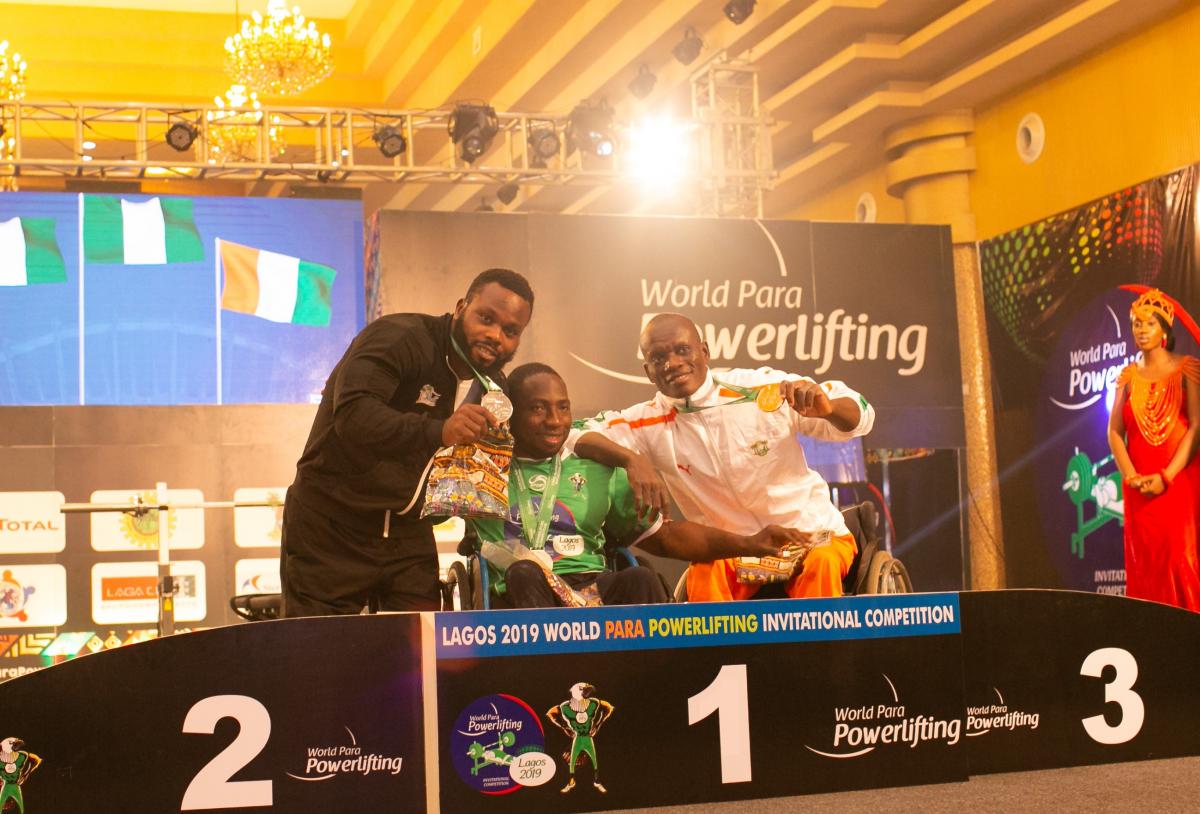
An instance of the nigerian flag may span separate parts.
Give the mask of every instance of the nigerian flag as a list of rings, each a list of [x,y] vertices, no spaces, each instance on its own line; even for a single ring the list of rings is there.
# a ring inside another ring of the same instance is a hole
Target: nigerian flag
[[[332,287],[336,272],[333,268],[277,253],[219,240],[219,251],[225,279],[221,302],[223,309],[249,314],[275,322],[327,327],[331,319]]]
[[[162,264],[203,261],[204,252],[193,217],[193,201],[189,198],[153,198],[139,203],[112,196],[86,194],[84,198],[84,254],[87,262],[98,263],[136,265]]]
[[[0,286],[23,286],[42,283],[61,283],[67,280],[64,261],[56,240],[54,219],[40,218],[16,217],[6,221],[0,221]]]

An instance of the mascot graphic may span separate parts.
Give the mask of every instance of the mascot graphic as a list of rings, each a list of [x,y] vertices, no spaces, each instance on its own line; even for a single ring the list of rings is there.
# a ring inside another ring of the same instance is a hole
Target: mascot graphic
[[[25,745],[21,738],[9,737],[0,741],[0,814],[24,814],[25,810],[21,787],[30,774],[40,765],[41,759],[36,755],[23,750]]]
[[[575,786],[575,772],[584,755],[590,758],[593,770],[593,787],[602,794],[607,791],[600,781],[594,738],[603,724],[611,715],[614,708],[610,703],[595,697],[595,686],[581,682],[570,687],[568,699],[551,708],[546,714],[549,721],[571,738],[571,750],[562,756],[568,761],[570,778],[562,793],[570,792]]]

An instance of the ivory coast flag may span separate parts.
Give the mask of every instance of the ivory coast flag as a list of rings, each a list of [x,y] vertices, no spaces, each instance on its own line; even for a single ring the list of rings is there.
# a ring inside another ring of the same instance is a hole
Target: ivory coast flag
[[[0,221],[0,286],[23,286],[41,283],[60,283],[66,281],[65,264],[56,240],[54,219],[18,217],[5,221]]]
[[[137,265],[163,264],[200,261],[204,260],[204,251],[193,217],[193,202],[191,198],[155,197],[140,203],[113,196],[84,194],[84,251],[86,262]]]
[[[225,280],[221,304],[223,309],[250,314],[275,322],[320,326],[328,326],[331,317],[332,287],[336,272],[333,268],[277,253],[220,240],[219,249]]]

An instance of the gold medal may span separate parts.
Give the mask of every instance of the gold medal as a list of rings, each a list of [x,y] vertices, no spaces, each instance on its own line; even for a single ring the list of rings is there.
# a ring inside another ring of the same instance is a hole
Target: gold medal
[[[773,412],[779,409],[783,403],[783,398],[781,393],[779,384],[771,384],[762,387],[758,392],[755,399],[757,407],[764,412]]]

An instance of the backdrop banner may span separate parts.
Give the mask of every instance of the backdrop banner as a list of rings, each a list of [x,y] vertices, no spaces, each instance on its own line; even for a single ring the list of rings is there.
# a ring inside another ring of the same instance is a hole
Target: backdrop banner
[[[699,323],[717,367],[768,367],[824,379],[840,379],[865,395],[877,409],[876,425],[866,443],[873,447],[955,447],[963,445],[961,376],[949,229],[942,227],[675,218],[598,217],[400,212],[383,212],[371,222],[367,290],[374,293],[368,313],[448,311],[476,273],[490,266],[510,266],[530,278],[536,297],[533,318],[516,361],[545,361],[565,376],[578,415],[627,406],[654,394],[642,370],[637,338],[647,319],[659,312],[681,312]]]
[[[1141,357],[1129,333],[1129,307],[1137,295],[1116,288],[1133,282],[1160,288],[1193,311],[1200,300],[1200,271],[1196,263],[1196,165],[1128,188],[981,243],[981,263],[996,386],[1001,494],[1009,556],[1010,582],[1017,585],[1058,586],[1116,594],[1125,593],[1123,487],[1107,442],[1107,427],[1116,377],[1124,366]],[[1185,330],[1176,330],[1176,352],[1195,356],[1197,347]]]

